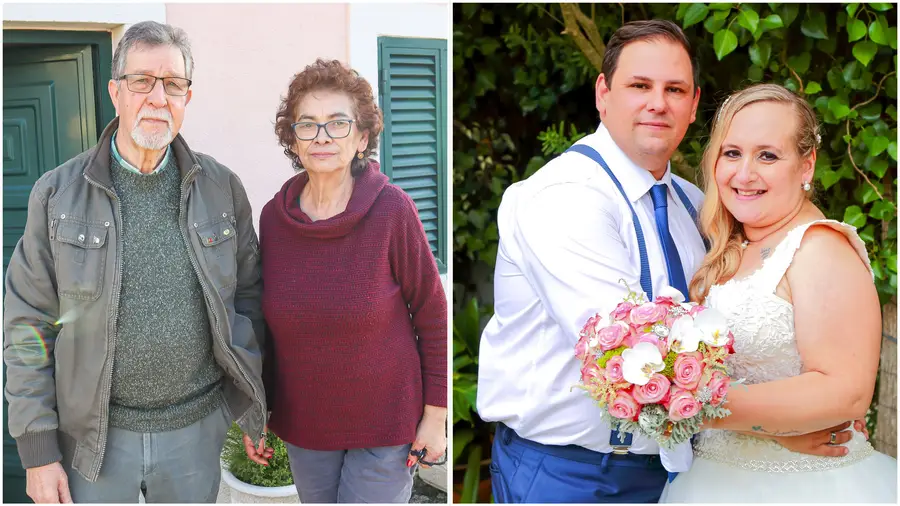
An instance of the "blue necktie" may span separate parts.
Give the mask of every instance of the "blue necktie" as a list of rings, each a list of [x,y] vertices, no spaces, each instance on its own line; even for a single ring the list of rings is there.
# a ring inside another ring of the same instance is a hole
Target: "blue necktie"
[[[679,254],[669,231],[667,208],[667,186],[661,184],[652,186],[650,192],[653,203],[658,234],[660,239],[665,257],[669,281],[670,285],[682,292],[686,300],[689,299],[687,286]],[[668,472],[668,481],[672,482],[678,473]]]
[[[687,284],[678,252],[669,230],[667,207],[667,186],[663,184],[653,185],[650,191],[653,203],[658,234],[660,239],[665,257],[669,282],[671,286],[681,291],[685,298],[685,301],[689,299]]]

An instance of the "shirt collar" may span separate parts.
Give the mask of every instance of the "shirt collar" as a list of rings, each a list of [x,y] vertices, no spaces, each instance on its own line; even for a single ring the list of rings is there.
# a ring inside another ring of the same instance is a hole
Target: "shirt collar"
[[[128,162],[122,157],[118,151],[116,144],[116,140],[117,130],[113,134],[111,140],[111,151],[112,155],[117,162],[119,164],[130,171],[143,175],[151,175],[156,173],[166,166],[170,156],[170,151],[167,145],[164,155],[154,170],[148,174],[142,173],[139,169]]]
[[[650,172],[634,163],[612,139],[607,128],[601,123],[594,134],[586,137],[585,142],[602,154],[609,167],[621,184],[628,198],[632,203],[636,203],[640,198],[647,194],[652,186],[658,183],[671,186],[671,163],[667,162],[666,170],[661,180],[657,181]]]

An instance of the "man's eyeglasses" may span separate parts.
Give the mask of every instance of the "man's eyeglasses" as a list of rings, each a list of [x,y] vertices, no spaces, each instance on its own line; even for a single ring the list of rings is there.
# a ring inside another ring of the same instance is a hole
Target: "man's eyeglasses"
[[[296,122],[291,125],[296,137],[300,140],[312,140],[317,137],[321,128],[324,128],[326,133],[330,138],[335,139],[345,138],[351,133],[351,125],[356,120],[348,119],[337,119],[321,124],[308,121]]]
[[[168,95],[173,96],[185,96],[187,93],[192,82],[190,79],[179,77],[158,77],[150,75],[140,74],[128,74],[120,77],[119,80],[125,80],[128,89],[132,92],[146,94],[150,93],[158,80],[162,80],[164,92]]]

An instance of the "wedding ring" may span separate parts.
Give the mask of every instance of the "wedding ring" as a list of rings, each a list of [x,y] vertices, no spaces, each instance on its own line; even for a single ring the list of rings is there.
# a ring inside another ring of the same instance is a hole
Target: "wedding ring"
[[[836,432],[831,432],[830,435],[830,439],[829,444],[833,444],[832,445],[836,444]]]

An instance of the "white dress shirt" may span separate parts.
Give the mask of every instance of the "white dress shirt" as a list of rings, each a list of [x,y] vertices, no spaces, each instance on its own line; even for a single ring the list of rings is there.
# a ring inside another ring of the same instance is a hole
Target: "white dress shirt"
[[[573,388],[580,380],[580,364],[573,352],[583,323],[598,311],[608,323],[608,315],[626,294],[626,288],[618,281],[623,278],[634,291],[641,291],[638,246],[631,213],[621,193],[598,163],[579,153],[571,152],[560,155],[527,179],[506,189],[497,215],[500,240],[494,276],[494,314],[481,336],[476,410],[484,421],[501,421],[523,438],[549,445],[575,445],[605,453],[610,452],[610,428],[600,420],[600,409],[582,389]],[[653,205],[649,190],[655,183],[668,186],[668,219],[671,234],[679,253],[686,279],[690,280],[706,253],[699,231],[671,184],[674,177],[699,212],[703,197],[701,190],[671,173],[670,166],[658,183],[650,172],[634,164],[614,142],[602,123],[596,132],[577,142],[598,150],[620,182],[638,217],[646,244],[654,293],[669,283],[665,259],[657,231]],[[630,451],[637,454],[659,454],[658,443],[635,434]]]

